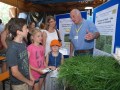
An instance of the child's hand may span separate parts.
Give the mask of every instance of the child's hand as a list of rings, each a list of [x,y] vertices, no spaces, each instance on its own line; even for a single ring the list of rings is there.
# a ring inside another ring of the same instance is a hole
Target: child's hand
[[[58,72],[60,68],[59,67],[55,69],[57,70]]]
[[[38,69],[39,73],[41,74],[45,74],[42,70],[44,69]]]
[[[51,71],[51,69],[47,68],[46,68],[42,70],[44,73],[47,73]]]
[[[51,70],[55,70],[57,68],[54,66],[50,66],[49,67]]]
[[[29,86],[33,86],[34,85],[34,81],[30,80],[28,80],[27,83]]]

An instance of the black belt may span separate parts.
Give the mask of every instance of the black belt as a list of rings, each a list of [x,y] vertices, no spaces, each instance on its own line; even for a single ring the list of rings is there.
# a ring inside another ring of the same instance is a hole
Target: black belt
[[[92,49],[82,50],[75,50],[76,53],[88,53],[93,51],[93,47]]]

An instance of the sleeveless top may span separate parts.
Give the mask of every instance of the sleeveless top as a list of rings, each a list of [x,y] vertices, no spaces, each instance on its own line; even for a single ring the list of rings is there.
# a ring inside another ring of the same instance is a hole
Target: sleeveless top
[[[55,66],[56,68],[60,66],[62,57],[62,55],[59,51],[58,56],[56,56],[56,57],[52,55],[52,52],[50,52],[49,55],[48,66]]]
[[[13,39],[12,35],[10,34],[8,34],[5,41],[8,47],[10,45]],[[6,51],[7,49],[3,47],[2,51],[1,49],[1,53],[4,57],[6,53]]]
[[[51,51],[50,44],[52,40],[57,39],[58,39],[57,33],[56,30],[55,31],[51,33],[47,31],[45,31],[47,35],[46,42],[45,52],[45,56]]]
[[[6,42],[8,46],[10,45],[13,39],[12,35],[10,34],[9,34],[6,39]]]

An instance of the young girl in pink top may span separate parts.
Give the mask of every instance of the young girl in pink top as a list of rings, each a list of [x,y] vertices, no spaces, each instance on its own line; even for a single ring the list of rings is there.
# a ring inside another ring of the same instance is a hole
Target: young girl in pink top
[[[44,56],[45,50],[43,46],[39,44],[42,42],[42,32],[39,31],[41,30],[35,29],[34,29],[32,33],[32,37],[31,35],[32,41],[33,43],[29,45],[27,49],[28,51],[29,58],[30,70],[31,74],[30,77],[36,82],[34,86],[34,90],[41,90],[42,85],[44,80],[44,78],[41,78],[39,77],[43,74],[45,73],[42,71],[45,67],[45,60]],[[38,79],[40,78],[40,80]]]

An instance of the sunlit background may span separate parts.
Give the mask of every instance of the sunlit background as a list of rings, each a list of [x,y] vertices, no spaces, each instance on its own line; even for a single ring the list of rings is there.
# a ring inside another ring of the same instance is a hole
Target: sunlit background
[[[13,7],[7,4],[3,4],[5,3],[0,2],[0,19],[2,19],[2,21],[5,25],[7,23],[10,18],[9,11],[10,7]]]

